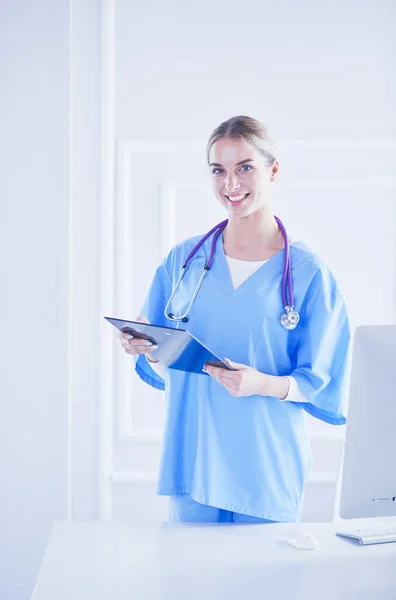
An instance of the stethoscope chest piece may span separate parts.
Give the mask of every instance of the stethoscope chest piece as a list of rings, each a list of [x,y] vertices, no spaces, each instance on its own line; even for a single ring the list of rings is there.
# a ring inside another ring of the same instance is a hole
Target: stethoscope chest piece
[[[298,312],[295,311],[293,306],[285,306],[285,312],[282,313],[280,317],[280,322],[283,327],[288,330],[294,330],[297,326],[300,319]]]

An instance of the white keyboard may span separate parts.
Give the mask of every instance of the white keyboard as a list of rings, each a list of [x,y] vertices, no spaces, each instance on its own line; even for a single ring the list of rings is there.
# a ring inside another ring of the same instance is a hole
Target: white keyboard
[[[336,533],[337,536],[353,538],[359,541],[360,545],[378,544],[381,543],[396,542],[396,522],[392,523],[383,523],[361,529],[356,529],[341,531]]]

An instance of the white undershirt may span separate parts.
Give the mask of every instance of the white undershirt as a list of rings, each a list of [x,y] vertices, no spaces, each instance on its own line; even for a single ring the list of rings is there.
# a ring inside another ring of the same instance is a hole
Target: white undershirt
[[[262,261],[246,261],[233,258],[226,256],[227,261],[233,285],[234,291],[245,281],[257,270],[264,264],[269,261],[266,260]]]
[[[226,256],[232,282],[234,289],[236,289],[267,261],[247,261],[236,259]],[[289,383],[289,390],[287,396],[283,401],[307,402],[306,397],[302,394],[294,377],[288,375]],[[148,361],[151,367],[160,377],[164,378],[166,368],[161,364]]]

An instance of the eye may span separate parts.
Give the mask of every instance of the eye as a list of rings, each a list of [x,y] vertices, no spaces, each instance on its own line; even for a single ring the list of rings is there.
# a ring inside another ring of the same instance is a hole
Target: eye
[[[222,171],[223,173],[223,169],[219,168],[215,168],[213,169],[212,170],[212,174],[217,175],[221,173]]]
[[[253,168],[253,166],[251,165],[245,164],[247,165],[242,165],[241,170],[246,170],[243,172],[250,172]]]

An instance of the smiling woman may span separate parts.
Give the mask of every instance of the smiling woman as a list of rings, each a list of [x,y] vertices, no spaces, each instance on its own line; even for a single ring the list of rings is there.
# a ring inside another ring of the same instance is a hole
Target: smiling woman
[[[242,201],[241,195],[245,197],[256,191],[257,195],[261,195],[268,198],[269,194],[269,186],[265,195],[263,188],[266,183],[272,182],[280,166],[275,158],[275,146],[269,137],[267,129],[260,123],[247,117],[236,117],[220,125],[213,133],[208,142],[207,153],[208,162],[211,168],[211,172],[214,177],[213,185],[216,193],[221,202],[225,198],[232,201],[234,206],[240,206]],[[250,202],[250,211],[255,209]]]
[[[270,198],[271,186],[279,171],[279,163],[276,157],[276,147],[269,135],[268,129],[260,122],[251,118],[242,116],[233,118],[217,127],[210,137],[207,147],[207,157],[211,172],[213,189],[219,201],[226,209],[229,214],[229,226],[224,235],[226,254],[233,258],[253,261],[267,259],[283,248],[284,241],[281,231],[273,217]]]
[[[335,278],[323,261],[302,242],[289,239],[282,223],[272,212],[271,187],[280,170],[275,147],[262,123],[249,117],[233,117],[216,128],[208,141],[207,156],[214,193],[229,217],[202,239],[198,236],[184,241],[171,250],[156,272],[139,318],[161,325],[186,328],[221,358],[226,359],[233,370],[206,365],[202,374],[190,373],[167,369],[155,360],[156,349],[141,345],[140,339],[120,337],[126,352],[136,357],[136,371],[145,382],[166,392],[168,413],[164,438],[158,493],[170,496],[170,519],[177,521],[279,521],[292,522],[300,519],[305,483],[313,462],[306,432],[305,412],[333,425],[345,424],[344,384],[347,370],[350,336],[349,320],[345,303]],[[285,309],[293,309],[301,320],[292,326],[284,321]],[[287,302],[285,289],[289,289],[291,301]]]

